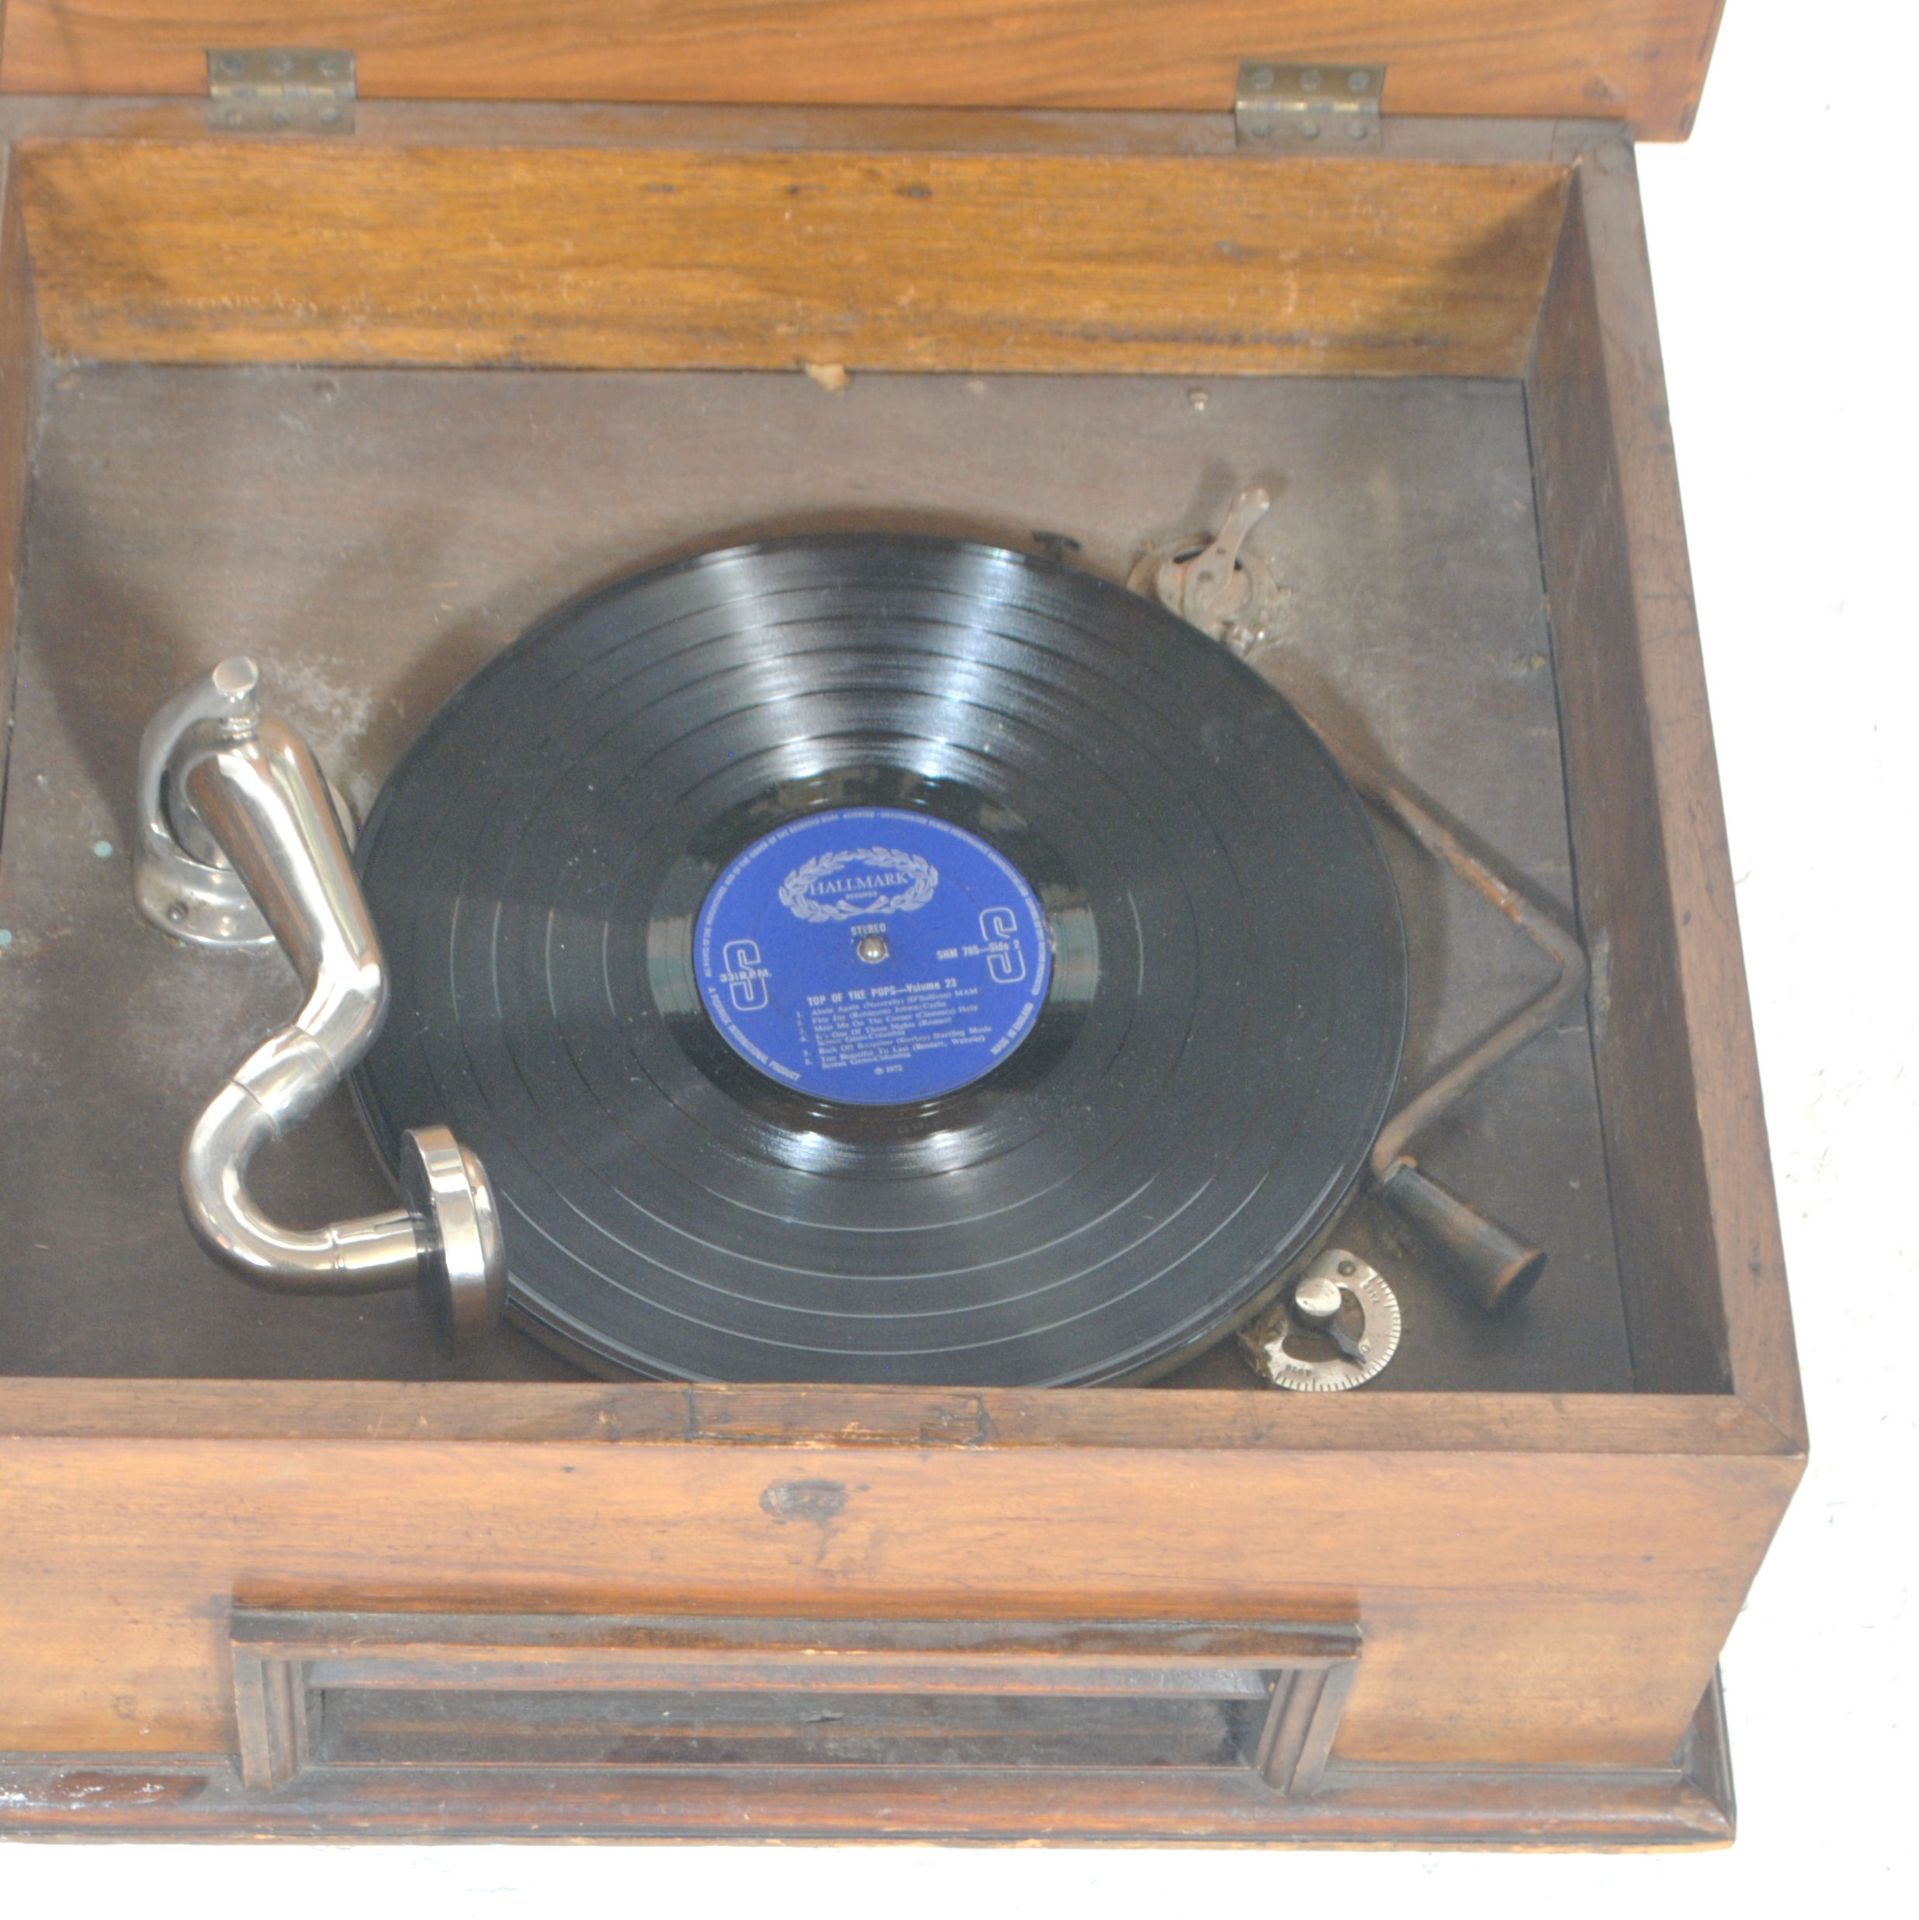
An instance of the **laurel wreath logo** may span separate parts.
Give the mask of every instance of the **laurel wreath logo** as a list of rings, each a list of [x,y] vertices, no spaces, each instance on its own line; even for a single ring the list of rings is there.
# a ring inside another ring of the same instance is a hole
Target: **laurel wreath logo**
[[[914,911],[931,899],[939,881],[938,871],[926,860],[896,849],[877,846],[822,854],[792,871],[781,884],[778,898],[797,918],[814,923],[832,923],[877,915],[884,916]],[[906,888],[885,892],[859,890],[836,898],[814,899],[811,888],[846,868],[863,865],[898,872],[911,882]]]

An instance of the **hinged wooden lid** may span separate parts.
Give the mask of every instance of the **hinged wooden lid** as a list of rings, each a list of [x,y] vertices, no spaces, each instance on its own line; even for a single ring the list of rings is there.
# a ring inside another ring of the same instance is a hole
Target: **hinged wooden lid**
[[[1385,113],[1620,118],[1646,138],[1682,138],[1692,123],[1723,0],[537,0],[74,0],[6,0],[0,51],[0,88],[13,93],[195,94],[206,91],[208,49],[280,46],[345,50],[355,56],[359,97],[1230,111],[1242,60],[1363,61],[1386,68]]]

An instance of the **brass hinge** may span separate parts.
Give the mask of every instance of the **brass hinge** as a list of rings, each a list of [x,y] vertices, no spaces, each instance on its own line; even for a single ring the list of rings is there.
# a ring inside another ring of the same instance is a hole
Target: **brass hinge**
[[[1273,149],[1329,151],[1376,149],[1382,146],[1381,99],[1386,71],[1385,66],[1338,62],[1303,63],[1247,61],[1240,67],[1234,114],[1237,145]]]
[[[257,48],[211,49],[206,54],[209,98],[208,125],[213,131],[331,135],[353,131],[357,96],[354,55],[341,49]]]

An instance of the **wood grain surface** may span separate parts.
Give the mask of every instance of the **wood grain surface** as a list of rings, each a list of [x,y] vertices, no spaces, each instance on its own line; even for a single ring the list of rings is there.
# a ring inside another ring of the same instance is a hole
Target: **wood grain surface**
[[[363,97],[462,98],[1229,109],[1242,59],[1376,60],[1389,68],[1385,108],[1394,113],[1604,117],[1627,120],[1642,138],[1684,138],[1696,110],[1723,0],[1206,0],[1197,5],[1168,0],[814,0],[565,0],[531,9],[497,0],[372,0],[206,0],[188,9],[167,0],[9,0],[0,50],[0,85],[25,92],[201,93],[208,47],[299,45],[353,50]]]
[[[1229,156],[641,153],[581,145],[249,145],[162,140],[40,143],[23,154],[22,200],[48,348],[109,358],[572,366],[787,366],[810,358],[901,367],[1524,373],[1535,414],[1546,581],[1563,672],[1582,913],[1609,945],[1600,1048],[1641,1385],[1728,1390],[1595,1396],[1387,1395],[1306,1407],[1247,1394],[937,1395],[590,1386],[28,1381],[0,1386],[0,1748],[39,1757],[0,1798],[82,1829],[204,1818],[208,1831],[269,1827],[221,1784],[235,1747],[234,1608],[597,1616],[757,1614],[785,1621],[1351,1621],[1364,1635],[1320,1831],[1348,1838],[1725,1837],[1726,1813],[1678,1749],[1802,1465],[1804,1436],[1629,149],[1622,143],[1564,167],[1238,161]],[[803,1833],[1049,1832],[1052,1837],[1271,1836],[1275,1814],[1122,1779],[1052,1819],[1023,1782],[957,1803],[897,1778],[862,1797],[814,1774],[763,1803],[681,1787],[651,1806],[659,1830],[737,1830],[753,1817]],[[305,1831],[489,1831],[520,1781],[412,1773],[377,1802],[327,1783],[285,1816]],[[15,2],[6,49],[68,35],[67,70],[130,16]],[[630,1789],[586,1777],[547,1804],[586,1832]],[[1597,24],[1690,18],[1701,59],[1714,8],[1614,8]],[[142,85],[187,88],[183,43]],[[1574,10],[1536,5],[1523,15],[1547,36]],[[396,33],[433,14],[386,9]],[[850,0],[818,17],[874,19]]]
[[[1718,1374],[1793,1445],[1804,1448],[1805,1426],[1725,831],[1631,149],[1624,141],[1598,149],[1581,169],[1549,288],[1529,379],[1542,540],[1566,727],[1566,756],[1587,939],[1597,942],[1595,1036],[1636,1375],[1652,1391]]]
[[[1616,1453],[1792,1453],[1792,1446],[1765,1419],[1728,1394],[1369,1394],[1323,1398],[1128,1388],[943,1392],[899,1386],[674,1386],[657,1382],[358,1382],[354,1380],[12,1380],[0,1380],[0,1440],[270,1440],[407,1440],[524,1446],[840,1446],[844,1448],[1171,1448],[1179,1452]]]
[[[354,146],[477,146],[758,151],[1081,153],[1228,155],[1269,162],[1278,156],[1238,147],[1231,115],[1223,111],[1079,110],[804,105],[760,106],[502,101],[361,101],[351,138]],[[1540,164],[1565,168],[1596,144],[1619,136],[1619,124],[1594,117],[1527,121],[1396,115],[1382,125],[1380,146],[1352,155],[1465,165]],[[175,96],[0,94],[0,138],[12,143],[51,140],[199,141],[208,137],[207,101]],[[286,144],[290,135],[244,136],[249,147]],[[227,149],[243,136],[220,135]]]
[[[1794,1449],[1768,1422],[1731,1395],[1551,1394],[1443,1392],[1327,1397],[1137,1389],[938,1391],[923,1389],[569,1382],[412,1382],[35,1379],[0,1379],[0,1439],[359,1440],[374,1436],[437,1443],[739,1446],[744,1444],[969,1450],[1027,1448],[1211,1451],[1716,1455],[1789,1455]]]
[[[1244,1622],[871,1620],[390,1613],[236,1610],[231,1621],[240,1764],[247,1785],[277,1789],[304,1773],[340,1766],[637,1766],[653,1770],[861,1765],[895,1769],[1056,1766],[1127,1772],[1170,1766],[1254,1773],[1273,1791],[1310,1792],[1322,1775],[1361,1645],[1355,1628]]]
[[[697,1444],[484,1446],[417,1440],[7,1441],[0,1456],[0,1617],[8,1627],[4,1748],[25,1752],[230,1753],[234,1743],[227,1639],[231,1604],[351,1610],[758,1613],[802,1616],[1357,1621],[1365,1640],[1337,1756],[1344,1762],[1659,1766],[1676,1748],[1796,1475],[1789,1458],[1356,1452],[1308,1473],[1284,1453]],[[794,1482],[836,1497],[781,1498]]]
[[[32,142],[18,150],[42,323],[50,351],[88,359],[602,367],[774,367],[828,362],[861,369],[1517,374],[1530,338],[1566,190],[1563,168],[1081,154],[793,154],[200,142]]]
[[[1397,1768],[1329,1764],[1311,1792],[1277,1792],[1247,1771],[1070,1769],[897,1768],[864,1777],[830,1765],[756,1770],[749,1784],[714,1769],[650,1773],[640,1794],[631,1766],[326,1766],[307,1773],[292,1790],[252,1791],[225,1760],[0,1760],[0,1824],[11,1832],[72,1837],[366,1839],[618,1839],[971,1840],[1057,1845],[1090,1842],[1306,1843],[1389,1847],[1432,1842],[1524,1849],[1718,1847],[1733,1837],[1733,1793],[1718,1685],[1703,1697],[1682,1745],[1661,1767],[1597,1771],[1549,1767]]]

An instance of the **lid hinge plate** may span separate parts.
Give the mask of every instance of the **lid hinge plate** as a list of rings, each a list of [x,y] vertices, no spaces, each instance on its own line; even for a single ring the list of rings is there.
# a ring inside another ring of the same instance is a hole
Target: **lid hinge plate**
[[[1234,106],[1236,145],[1258,149],[1329,152],[1377,149],[1383,145],[1381,104],[1386,68],[1379,64],[1336,62],[1301,63],[1249,60],[1241,64]]]
[[[354,56],[350,51],[331,49],[251,47],[208,49],[206,56],[209,94],[208,127],[215,132],[287,134],[309,136],[353,132],[357,94]]]

